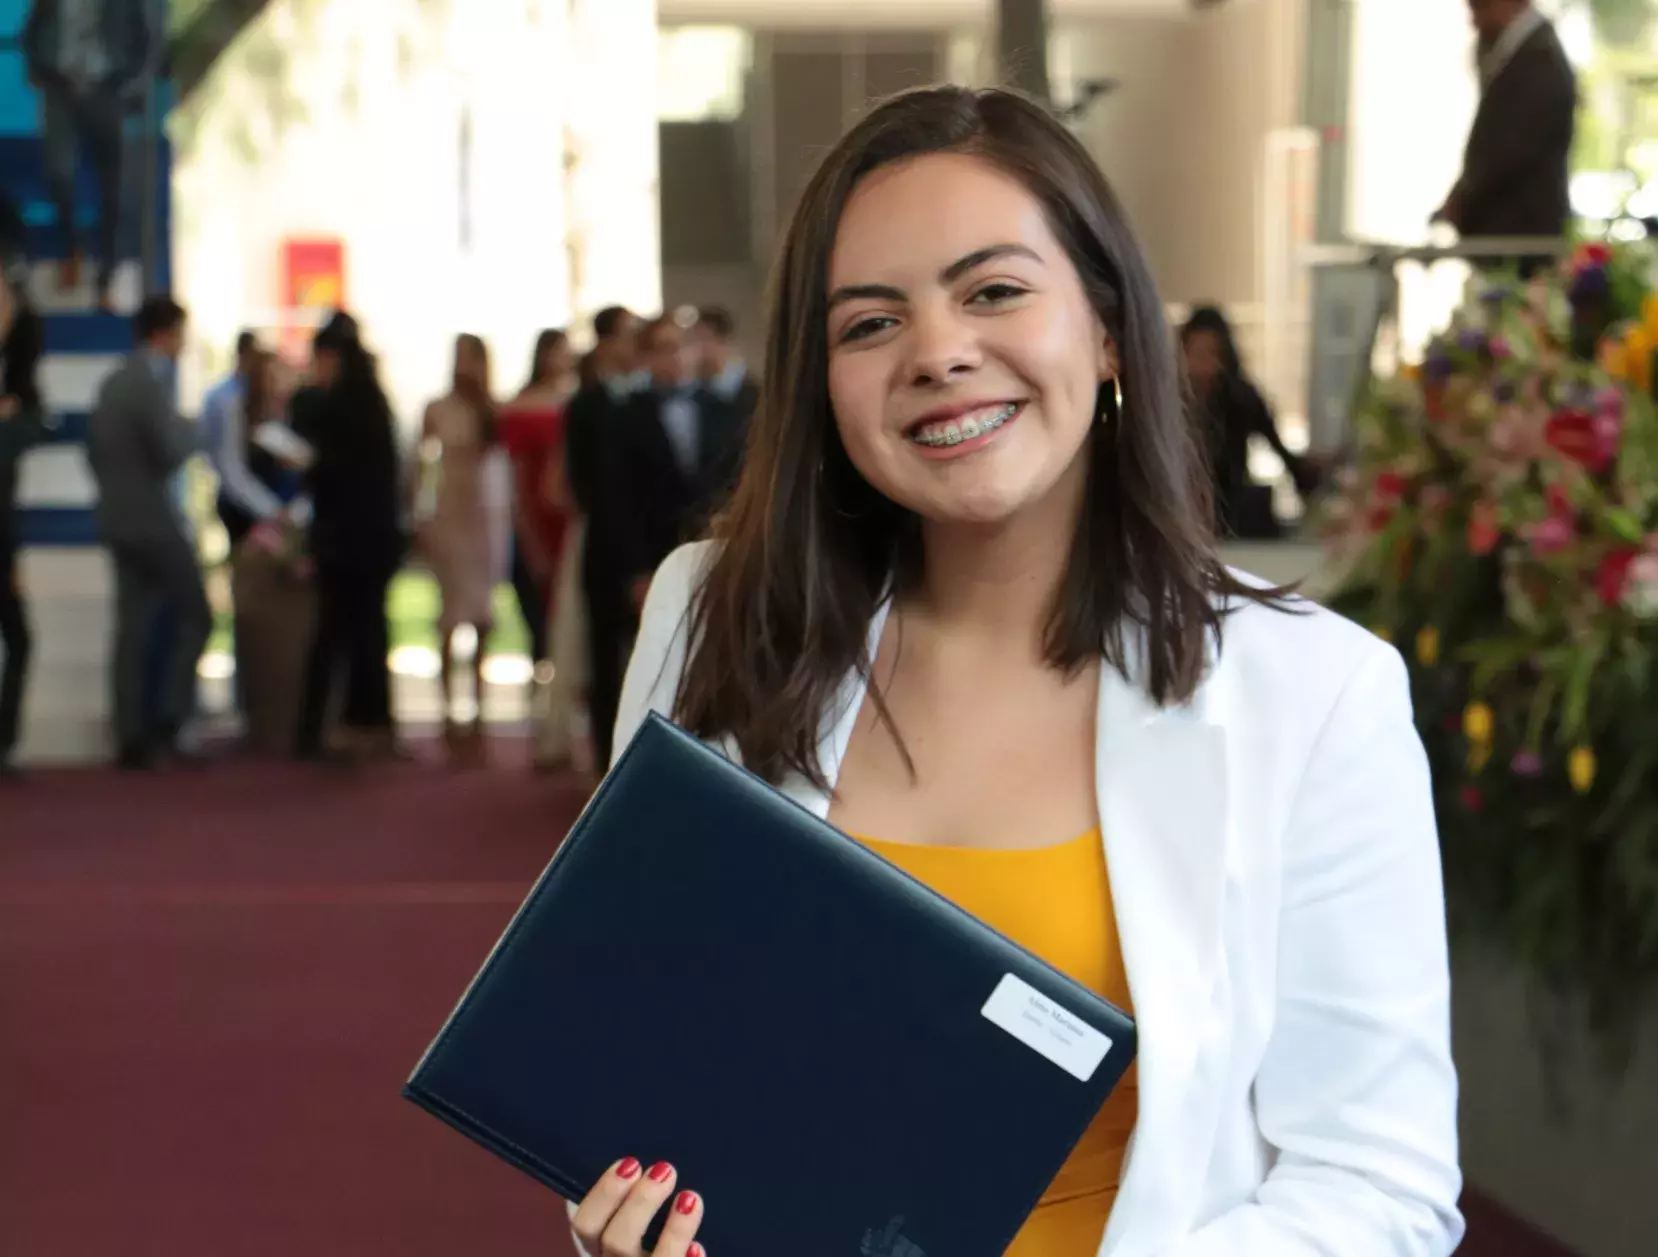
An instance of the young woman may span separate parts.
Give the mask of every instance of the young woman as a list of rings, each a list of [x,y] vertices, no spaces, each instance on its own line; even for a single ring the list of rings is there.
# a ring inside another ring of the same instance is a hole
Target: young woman
[[[1230,322],[1217,307],[1201,306],[1192,311],[1179,336],[1183,357],[1203,421],[1216,488],[1216,519],[1221,535],[1250,539],[1271,539],[1281,534],[1281,526],[1273,510],[1271,485],[1257,484],[1248,466],[1250,438],[1261,437],[1282,460],[1299,493],[1305,496],[1316,487],[1317,479],[1313,465],[1289,450],[1279,435],[1269,405],[1244,370]]]
[[[313,343],[312,384],[296,393],[290,404],[295,432],[310,444],[314,458],[303,475],[312,506],[307,550],[315,572],[316,618],[296,736],[296,754],[305,759],[322,757],[324,725],[335,680],[343,665],[346,681],[340,733],[345,750],[373,756],[396,754],[388,667],[389,631],[386,615],[387,590],[403,558],[400,461],[391,408],[378,380],[374,361],[361,343],[354,319],[338,313],[317,334]]]
[[[501,438],[512,458],[515,475],[515,550],[513,580],[522,613],[530,629],[542,700],[535,715],[535,767],[549,771],[580,759],[585,740],[581,706],[582,665],[585,649],[577,573],[580,538],[564,468],[566,406],[578,386],[577,362],[565,331],[548,328],[537,337],[530,376],[520,394],[500,412]],[[542,671],[541,664],[552,663],[551,678]]]
[[[1207,479],[1158,294],[1114,196],[1078,141],[1037,106],[1006,92],[940,88],[903,95],[874,110],[830,155],[806,191],[782,249],[760,409],[739,489],[712,542],[678,550],[655,575],[620,709],[618,752],[651,708],[668,714],[816,812],[1136,1015],[1138,1067],[1106,1104],[1009,1251],[1020,1257],[1443,1257],[1461,1236],[1443,902],[1428,778],[1398,655],[1361,628],[1227,571],[1214,550]],[[743,1199],[703,1200],[648,1148],[624,1152],[574,1212],[574,1230],[589,1252],[634,1257],[649,1217],[668,1205],[657,1257],[692,1255],[703,1209],[742,1211]]]
[[[452,753],[468,759],[480,754],[484,645],[494,626],[493,593],[498,566],[487,479],[487,459],[498,443],[496,415],[490,387],[488,351],[482,339],[472,334],[456,337],[451,391],[426,407],[421,442],[434,442],[438,450],[435,501],[431,517],[421,525],[418,538],[421,552],[437,580],[441,597],[439,624],[447,742]],[[472,721],[463,724],[457,720],[453,648],[455,632],[465,625],[474,629],[473,694],[478,704]]]

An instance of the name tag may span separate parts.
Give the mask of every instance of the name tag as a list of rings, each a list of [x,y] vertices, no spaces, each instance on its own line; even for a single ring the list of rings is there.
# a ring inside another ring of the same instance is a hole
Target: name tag
[[[1079,1080],[1088,1081],[1109,1052],[1113,1042],[1108,1037],[1055,1003],[1010,972],[1003,977],[980,1011],[985,1018]]]

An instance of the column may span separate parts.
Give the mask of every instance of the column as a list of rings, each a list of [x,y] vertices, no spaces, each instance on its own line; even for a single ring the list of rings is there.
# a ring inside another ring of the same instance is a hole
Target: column
[[[1043,101],[1051,99],[1047,62],[1048,36],[1047,0],[997,0],[996,22],[999,77],[1004,84],[1017,88]]]
[[[662,302],[659,225],[657,83],[657,13],[655,0],[569,0],[568,26],[571,70],[567,82],[565,182],[572,309],[579,325],[604,305],[621,304],[641,313],[655,313]]]

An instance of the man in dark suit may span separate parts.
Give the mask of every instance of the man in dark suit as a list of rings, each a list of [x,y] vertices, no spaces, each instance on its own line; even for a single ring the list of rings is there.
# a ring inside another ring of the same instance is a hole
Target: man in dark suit
[[[621,306],[603,308],[594,318],[595,346],[582,360],[582,385],[567,407],[564,471],[584,529],[579,578],[587,619],[588,706],[596,754],[601,769],[608,767],[612,733],[627,656],[637,623],[628,585],[629,513],[636,499],[622,463],[624,450],[619,427],[629,395],[636,386],[637,317]]]
[[[116,641],[112,666],[113,708],[121,766],[151,768],[158,756],[179,753],[178,738],[194,711],[197,664],[211,631],[211,615],[189,530],[172,492],[173,475],[198,448],[194,428],[175,413],[173,377],[184,336],[186,311],[167,296],[148,297],[134,318],[135,351],[103,382],[88,425],[87,455],[98,489],[97,520],[113,562],[116,582]],[[171,616],[171,640],[156,711],[150,716],[143,698],[150,630],[163,611]]]
[[[720,305],[700,307],[692,336],[698,374],[708,389],[734,408],[745,430],[751,420],[758,401],[758,385],[737,347],[735,320],[730,311]]]
[[[1483,237],[1558,237],[1564,235],[1569,217],[1568,162],[1575,128],[1576,79],[1552,24],[1526,0],[1468,0],[1477,36],[1481,99],[1466,148],[1462,174],[1435,218],[1451,223],[1465,240]],[[1528,269],[1537,265],[1540,259],[1521,259]]]
[[[31,82],[40,90],[42,105],[42,143],[59,226],[67,241],[60,283],[67,289],[78,286],[82,252],[75,212],[77,155],[84,149],[101,187],[98,226],[98,302],[106,307],[115,266],[122,208],[124,119],[142,106],[147,83],[154,73],[161,42],[151,29],[143,0],[36,0],[22,32],[21,42]]]
[[[629,584],[636,610],[657,567],[675,547],[698,536],[733,488],[742,455],[743,426],[737,407],[696,378],[694,355],[679,324],[667,316],[647,322],[640,335],[641,360],[650,377],[649,385],[632,395],[623,418],[624,453],[622,465],[635,498],[635,509],[629,512],[628,561]]]

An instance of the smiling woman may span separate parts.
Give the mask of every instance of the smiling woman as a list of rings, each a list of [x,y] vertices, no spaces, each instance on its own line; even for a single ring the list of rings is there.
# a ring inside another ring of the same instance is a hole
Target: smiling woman
[[[785,241],[769,322],[766,383],[740,485],[712,540],[674,552],[651,585],[615,731],[622,748],[650,710],[670,715],[833,824],[1135,1016],[1141,1051],[1006,1251],[1017,1257],[1443,1257],[1461,1237],[1443,903],[1428,777],[1398,654],[1358,627],[1226,569],[1215,554],[1207,481],[1158,293],[1106,180],[1071,134],[1037,105],[1008,92],[936,87],[881,104],[834,149],[807,189]],[[647,1221],[678,1190],[678,1170],[619,1159],[575,1212],[576,1233],[592,1252],[637,1257]],[[705,1202],[690,1192],[664,1228],[659,1257],[693,1253]],[[724,1194],[706,1203],[718,1218],[760,1205]],[[930,1220],[911,1211],[904,1233],[926,1252]]]

